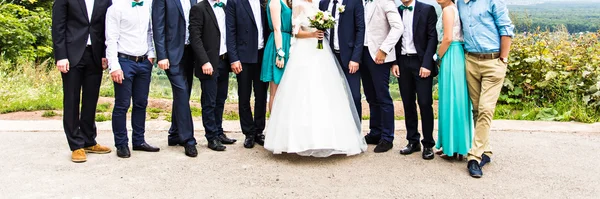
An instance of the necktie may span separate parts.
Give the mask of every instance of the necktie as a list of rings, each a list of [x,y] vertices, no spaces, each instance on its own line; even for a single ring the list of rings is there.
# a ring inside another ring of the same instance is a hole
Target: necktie
[[[223,2],[217,2],[219,3],[215,3],[213,6],[214,8],[219,7],[223,8],[225,5]]]
[[[135,2],[134,0],[132,3],[132,7],[141,6],[143,6],[143,1]]]
[[[335,29],[335,25],[332,29],[331,27],[329,38],[330,44],[332,50],[335,50],[334,45],[334,41]],[[338,0],[334,0],[333,3],[332,12],[332,16],[335,18],[337,10],[337,6]]]
[[[413,6],[409,6],[401,5],[400,8],[401,12],[402,11],[406,10],[413,11]]]

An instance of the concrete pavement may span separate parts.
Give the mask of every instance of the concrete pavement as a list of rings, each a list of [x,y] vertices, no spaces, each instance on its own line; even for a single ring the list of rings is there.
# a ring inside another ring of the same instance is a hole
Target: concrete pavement
[[[132,152],[132,157],[128,159],[117,158],[115,152],[105,155],[88,154],[88,162],[80,164],[70,163],[70,154],[62,128],[62,122],[57,120],[43,121],[15,121],[1,120],[0,128],[0,198],[416,198],[600,198],[600,124],[512,121],[494,121],[491,141],[495,154],[490,165],[485,167],[483,179],[474,179],[468,176],[465,162],[450,162],[437,157],[431,161],[422,160],[419,153],[404,157],[397,152],[406,142],[403,121],[397,121],[395,146],[392,151],[381,154],[372,153],[373,146],[369,146],[369,152],[353,157],[338,156],[327,158],[300,157],[292,154],[272,155],[259,146],[247,150],[239,143],[231,146],[224,152],[213,152],[206,148],[200,122],[196,122],[199,155],[196,159],[184,156],[182,147],[168,147],[166,141],[168,122],[160,121],[147,122],[146,141],[162,148],[159,153]],[[98,142],[114,149],[109,122],[98,123]],[[242,140],[237,121],[229,121],[224,124],[229,136]]]

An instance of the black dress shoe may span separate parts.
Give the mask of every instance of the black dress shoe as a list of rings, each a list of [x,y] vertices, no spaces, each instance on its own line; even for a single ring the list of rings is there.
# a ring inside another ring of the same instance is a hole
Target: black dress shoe
[[[184,147],[186,156],[192,157],[196,157],[198,154],[197,150],[195,145],[185,145]]]
[[[160,151],[160,148],[152,146],[144,142],[144,143],[140,144],[142,145],[137,146],[133,146],[133,150],[136,151],[141,151],[152,152],[156,152]]]
[[[215,151],[225,151],[226,147],[223,145],[219,139],[215,139],[213,140],[208,142],[208,148],[209,148]]]
[[[418,143],[412,144],[410,143],[402,149],[400,150],[400,154],[407,155],[412,154],[412,153],[421,151],[421,145]]]
[[[169,139],[168,140],[168,146],[174,146],[178,145],[180,146],[184,146],[179,140]]]
[[[385,140],[381,139],[378,145],[375,147],[374,152],[377,153],[381,153],[386,152],[393,148],[393,143],[389,142]]]
[[[432,148],[425,147],[422,154],[422,158],[426,160],[431,160],[435,158],[434,153]]]
[[[481,178],[483,174],[483,173],[479,164],[476,160],[470,160],[468,163],[468,167],[467,167],[469,171],[470,176],[474,178]]]
[[[255,136],[251,135],[247,135],[244,142],[244,147],[247,148],[253,148],[255,144]]]
[[[368,135],[364,136],[364,138],[367,144],[374,145],[375,145],[379,144],[380,138],[375,138]]]
[[[265,137],[264,134],[260,133],[261,134],[257,134],[255,137],[255,143],[260,145],[263,146],[264,146],[264,141]]]
[[[117,156],[121,158],[129,158],[130,156],[130,151],[128,147],[129,146],[120,146],[118,147],[117,148]]]
[[[491,162],[491,158],[488,155],[484,154],[482,155],[482,159],[480,163],[480,167],[484,167],[486,164]]]
[[[224,134],[220,134],[218,137],[218,138],[221,142],[223,144],[233,144],[238,140],[229,138]]]

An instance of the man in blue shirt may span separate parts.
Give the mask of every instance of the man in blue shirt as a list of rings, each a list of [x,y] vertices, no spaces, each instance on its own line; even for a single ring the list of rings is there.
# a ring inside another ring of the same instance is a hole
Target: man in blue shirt
[[[468,169],[471,176],[479,179],[483,174],[481,169],[486,163],[490,162],[490,158],[492,153],[489,143],[489,132],[497,100],[502,88],[508,63],[508,58],[514,27],[509,17],[509,13],[504,0],[458,0],[457,4],[462,22],[465,44],[465,50],[467,54],[467,79],[469,90],[469,94],[473,104],[473,109],[475,124],[475,133],[472,147],[469,152],[468,157]]]

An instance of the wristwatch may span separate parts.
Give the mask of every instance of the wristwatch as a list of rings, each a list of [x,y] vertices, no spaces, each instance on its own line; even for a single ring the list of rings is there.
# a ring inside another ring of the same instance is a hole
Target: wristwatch
[[[500,57],[499,60],[503,62],[504,64],[508,64],[508,58],[504,58]]]

